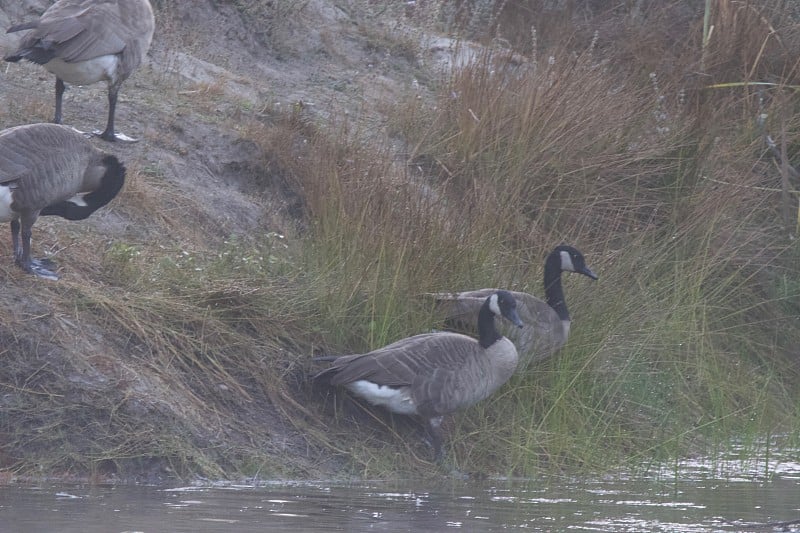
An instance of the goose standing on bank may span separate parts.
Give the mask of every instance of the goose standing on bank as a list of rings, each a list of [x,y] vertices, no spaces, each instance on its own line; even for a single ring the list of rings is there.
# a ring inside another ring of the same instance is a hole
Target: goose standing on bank
[[[544,285],[545,301],[527,293],[511,291],[516,300],[519,314],[525,325],[522,329],[501,328],[502,332],[514,342],[519,350],[523,369],[532,362],[544,359],[556,353],[566,342],[570,332],[571,320],[564,296],[561,278],[561,272],[573,272],[582,274],[594,280],[598,279],[597,275],[586,266],[584,257],[581,252],[572,246],[559,245],[546,257],[544,271]],[[479,309],[487,295],[493,293],[497,289],[487,288],[477,290],[454,293],[434,293],[430,294],[436,301],[437,309],[448,323],[459,329],[471,330],[472,324],[470,318]]]
[[[5,57],[5,61],[14,62],[25,59],[40,65],[56,76],[55,93],[55,123],[62,124],[62,99],[66,83],[77,85],[88,85],[104,80],[108,82],[108,116],[106,128],[102,133],[93,132],[108,141],[136,141],[131,138],[115,132],[114,120],[118,93],[121,85],[141,63],[150,46],[155,26],[154,15],[149,0],[59,0],[44,12],[38,20],[13,26],[6,31],[10,33],[31,29],[23,38],[17,50]]]
[[[325,379],[335,386],[343,386],[355,395],[395,413],[420,416],[426,421],[436,460],[442,459],[443,416],[459,409],[468,407],[488,397],[508,380],[514,372],[518,361],[518,355],[513,343],[499,333],[495,326],[494,317],[500,315],[518,327],[522,327],[513,296],[508,291],[498,290],[487,296],[477,312],[479,339],[456,333],[444,332],[422,334],[403,339],[369,353],[315,358],[319,361],[333,361],[331,366],[315,375],[313,379]]]
[[[69,127],[53,124],[32,124],[9,128],[0,132],[0,222],[10,222],[15,261],[24,271],[55,281],[59,278],[51,269],[54,265],[48,260],[31,259],[30,251],[32,226],[39,216],[58,216],[70,220],[82,220],[112,200],[124,184],[125,168],[116,157],[97,149],[80,133]]]

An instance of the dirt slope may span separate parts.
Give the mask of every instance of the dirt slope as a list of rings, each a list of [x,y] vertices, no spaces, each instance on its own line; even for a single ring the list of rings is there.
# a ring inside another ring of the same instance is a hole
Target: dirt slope
[[[142,457],[139,449],[124,449],[130,442],[152,449],[172,450],[171,454],[211,474],[226,475],[215,465],[234,462],[256,449],[276,457],[275,475],[304,475],[334,468],[309,447],[304,435],[277,410],[263,378],[241,375],[209,386],[217,396],[153,363],[147,347],[110,319],[82,304],[86,289],[95,286],[104,266],[88,242],[125,253],[125,246],[220,243],[232,237],[250,239],[272,232],[284,234],[298,224],[296,199],[284,185],[280,173],[264,176],[265,153],[246,135],[255,115],[269,121],[269,110],[300,108],[308,120],[321,122],[333,114],[347,112],[380,131],[383,123],[379,102],[395,97],[424,71],[412,55],[393,54],[374,42],[382,22],[351,3],[347,12],[329,0],[312,0],[282,8],[223,1],[187,0],[156,3],[157,30],[147,63],[123,85],[117,115],[117,130],[142,140],[135,144],[98,144],[123,159],[129,171],[125,191],[110,205],[79,225],[43,219],[34,227],[34,252],[52,254],[61,267],[62,281],[45,285],[14,268],[9,238],[0,238],[0,364],[4,367],[0,405],[0,470],[28,470],[31,457],[46,457],[50,448],[66,446],[61,457],[42,467],[46,473],[71,473],[74,464],[90,464],[98,476],[116,475],[159,481],[180,469],[159,457]],[[52,119],[54,77],[33,64],[4,64],[0,77],[0,128]],[[106,113],[106,90],[103,84],[67,90],[64,107],[64,122],[86,131],[102,126]],[[50,3],[44,0],[0,0],[0,26],[5,27],[40,14]],[[129,298],[134,306],[137,296],[122,288],[111,294],[98,287],[98,298]],[[265,342],[245,354],[256,359],[278,348]],[[0,50],[5,54],[14,46],[19,36],[0,34]],[[232,382],[243,390],[231,393]],[[164,441],[175,434],[175,445]],[[247,113],[250,126],[240,119]]]

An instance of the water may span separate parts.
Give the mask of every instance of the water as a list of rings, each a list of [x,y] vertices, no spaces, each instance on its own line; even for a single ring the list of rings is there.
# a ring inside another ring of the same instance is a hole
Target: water
[[[622,476],[590,480],[565,479],[421,482],[361,482],[347,485],[327,482],[285,482],[249,484],[214,484],[178,487],[49,485],[0,487],[0,532],[127,532],[384,531],[438,532],[452,530],[475,532],[521,529],[529,531],[685,531],[774,531],[740,524],[800,520],[800,463],[788,459],[767,461],[743,460],[688,461],[633,479]]]

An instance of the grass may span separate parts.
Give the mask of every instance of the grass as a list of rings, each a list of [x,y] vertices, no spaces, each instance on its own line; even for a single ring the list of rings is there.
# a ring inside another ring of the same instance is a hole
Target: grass
[[[369,216],[359,209],[396,204],[381,197],[380,177],[361,172],[375,196],[356,194],[354,226],[337,216],[327,229],[337,237],[342,249],[330,250],[346,262],[355,243],[379,264],[387,241],[397,250],[446,234],[448,242],[466,242],[473,254],[464,265],[465,254],[442,254],[450,263],[436,263],[428,246],[413,250],[414,266],[405,272],[416,288],[506,285],[538,290],[538,276],[531,275],[531,250],[543,250],[562,239],[581,245],[603,276],[596,290],[575,296],[580,328],[561,355],[538,373],[516,377],[505,393],[462,415],[452,441],[454,454],[469,465],[489,463],[513,473],[530,473],[543,465],[603,467],[695,452],[736,435],[795,430],[796,390],[779,376],[795,375],[796,312],[784,316],[782,298],[768,297],[759,281],[774,269],[797,271],[785,257],[795,246],[781,228],[776,195],[764,195],[756,184],[764,178],[751,170],[758,157],[752,138],[743,137],[741,116],[752,109],[750,100],[725,96],[711,102],[681,103],[675,80],[615,67],[589,50],[582,54],[556,55],[548,67],[520,72],[515,65],[498,63],[488,53],[483,62],[455,74],[435,105],[415,101],[397,111],[396,128],[409,140],[412,161],[435,161],[425,183],[437,193],[434,203],[417,199],[410,212],[433,208],[424,216],[405,218],[400,230],[391,217]],[[432,235],[418,220],[437,220],[441,208],[459,220],[449,227],[446,217]],[[385,300],[399,299],[394,276],[382,284]],[[736,194],[702,178],[726,175]],[[361,192],[361,180],[324,195],[348,198],[345,187]],[[344,269],[342,275],[362,271],[355,265]],[[361,284],[351,276],[341,283]],[[514,449],[504,456],[495,449]],[[435,279],[444,270],[449,279]]]
[[[103,227],[37,223],[41,245],[62,246],[57,258],[70,272],[59,284],[40,285],[1,263],[9,288],[0,300],[1,385],[0,468],[20,473],[77,471],[124,476],[155,469],[165,476],[315,476],[340,470],[357,476],[433,475],[416,424],[367,409],[307,383],[311,354],[358,353],[440,325],[422,292],[498,286],[540,294],[544,253],[562,240],[579,247],[601,279],[597,284],[567,276],[565,287],[574,322],[569,342],[558,355],[515,377],[493,397],[446,422],[448,455],[461,470],[530,476],[543,471],[633,469],[697,453],[722,453],[728,443],[745,441],[757,450],[760,436],[798,435],[797,357],[800,281],[798,240],[782,221],[778,171],[765,159],[753,115],[766,112],[771,132],[781,116],[790,154],[797,152],[798,111],[779,86],[760,96],[746,86],[708,92],[693,76],[702,57],[709,83],[767,73],[797,85],[796,58],[780,50],[797,50],[800,40],[788,29],[778,28],[781,46],[754,56],[732,53],[763,41],[758,21],[774,14],[770,3],[740,38],[699,46],[702,22],[678,35],[663,22],[685,20],[681,2],[651,3],[641,19],[596,12],[591,20],[620,38],[616,45],[564,12],[558,16],[563,39],[546,29],[530,47],[530,14],[518,2],[492,4],[491,20],[515,50],[536,55],[522,65],[491,48],[472,65],[450,73],[433,101],[411,94],[389,105],[385,138],[356,119],[331,112],[324,121],[297,106],[286,111],[238,106],[229,117],[212,103],[223,94],[208,87],[194,113],[215,112],[213,124],[231,127],[259,163],[247,186],[263,205],[278,197],[285,203],[257,231],[245,235],[215,221],[200,200],[165,179],[168,167],[142,160],[129,163],[128,185],[109,213],[136,229],[115,234]],[[256,2],[233,2],[243,13],[268,8]],[[485,16],[477,9],[461,14],[464,25]],[[170,146],[169,132],[153,133],[155,144]],[[443,11],[428,5],[424,21]]]

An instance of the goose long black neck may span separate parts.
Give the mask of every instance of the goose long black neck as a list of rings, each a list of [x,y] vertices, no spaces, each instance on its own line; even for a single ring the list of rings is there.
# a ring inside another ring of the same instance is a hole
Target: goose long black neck
[[[488,348],[502,337],[495,327],[495,316],[490,307],[488,298],[481,307],[478,316],[478,322],[479,344],[484,348]]]
[[[562,321],[569,321],[570,317],[564,296],[561,279],[561,258],[560,253],[554,252],[548,256],[545,263],[544,276],[544,290],[546,301],[555,311]]]
[[[114,155],[105,155],[102,160],[106,170],[98,188],[84,196],[83,200],[86,205],[79,205],[68,200],[55,203],[48,206],[41,210],[40,216],[58,216],[70,220],[82,220],[90,216],[93,212],[109,203],[118,193],[124,185],[125,174],[126,168]]]

